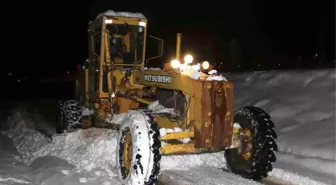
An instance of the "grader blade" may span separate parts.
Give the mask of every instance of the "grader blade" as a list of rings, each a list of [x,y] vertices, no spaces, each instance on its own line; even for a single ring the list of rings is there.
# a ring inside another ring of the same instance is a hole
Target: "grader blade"
[[[223,81],[204,81],[202,89],[202,98],[201,102],[202,106],[202,120],[201,127],[195,131],[195,136],[196,140],[195,147],[198,148],[217,148],[217,149],[230,146],[231,142],[233,126],[234,105],[233,98],[233,85],[231,82]]]

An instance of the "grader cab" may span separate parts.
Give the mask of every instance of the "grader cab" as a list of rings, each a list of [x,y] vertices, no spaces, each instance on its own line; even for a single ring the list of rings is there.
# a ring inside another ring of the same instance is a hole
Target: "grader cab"
[[[180,61],[180,52],[181,34],[177,34],[177,42],[176,57],[162,69],[151,69],[145,67],[145,58],[147,31],[147,20],[142,14],[122,13],[107,11],[97,16],[95,20],[89,24],[89,58],[86,62],[82,80],[77,82],[78,87],[77,100],[81,106],[94,110],[93,114],[81,117],[83,128],[92,126],[119,129],[119,134],[117,150],[119,173],[120,180],[125,184],[150,185],[156,183],[159,172],[161,155],[184,154],[224,151],[229,170],[244,177],[256,180],[266,177],[268,172],[272,170],[272,163],[276,161],[274,153],[277,149],[274,125],[267,113],[259,108],[250,106],[235,110],[233,84],[222,76],[209,71],[209,62],[192,65],[192,59],[190,55],[186,56],[183,65]],[[67,125],[64,120],[69,120],[63,108],[61,125]],[[162,40],[155,37],[150,37],[156,39],[162,44]],[[119,116],[123,115],[122,119],[114,119]],[[162,109],[152,108],[156,106]]]

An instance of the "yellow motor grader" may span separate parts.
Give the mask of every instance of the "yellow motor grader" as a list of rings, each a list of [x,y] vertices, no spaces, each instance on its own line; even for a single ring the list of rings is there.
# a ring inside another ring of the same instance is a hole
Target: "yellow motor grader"
[[[267,113],[259,108],[251,106],[245,107],[235,110],[234,103],[233,83],[223,78],[215,78],[214,74],[209,74],[209,63],[205,62],[199,65],[192,65],[192,56],[187,55],[183,64],[180,59],[181,34],[177,34],[177,40],[176,55],[173,61],[166,63],[163,69],[146,68],[145,65],[150,59],[162,56],[162,50],[157,57],[145,59],[146,43],[146,38],[156,39],[163,47],[163,40],[147,35],[147,20],[142,14],[108,11],[99,15],[89,25],[89,59],[85,62],[83,73],[77,81],[77,101],[80,105],[92,110],[94,113],[81,117],[80,121],[83,128],[93,127],[103,127],[117,129],[119,133],[117,151],[117,158],[119,177],[123,184],[138,185],[151,185],[156,183],[160,168],[161,155],[184,154],[189,154],[224,151],[228,169],[232,172],[253,180],[259,180],[266,177],[276,159],[274,153],[277,149],[274,125]],[[58,126],[64,128],[68,121],[76,122],[64,109],[71,110],[79,110],[79,106],[72,107],[62,104],[63,108]],[[166,109],[156,109],[150,106],[156,103]],[[123,118],[117,123],[113,123],[118,116]],[[192,69],[188,74],[184,68]]]

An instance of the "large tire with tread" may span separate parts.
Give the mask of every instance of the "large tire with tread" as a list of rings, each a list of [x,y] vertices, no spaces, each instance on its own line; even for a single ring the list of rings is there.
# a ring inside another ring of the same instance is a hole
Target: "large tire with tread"
[[[119,178],[124,185],[153,185],[156,183],[160,169],[160,162],[161,158],[160,149],[161,145],[160,138],[160,133],[156,124],[151,117],[140,111],[130,111],[123,121],[119,131],[117,150],[117,156],[118,172]],[[131,140],[132,144],[130,148],[132,149],[131,158],[129,156],[128,169],[125,164],[126,159],[124,154],[125,150],[126,136],[131,134]]]
[[[234,119],[234,123],[239,123],[242,129],[250,129],[252,142],[251,157],[247,160],[242,158],[237,149],[234,148],[225,150],[225,156],[227,164],[228,169],[232,172],[240,175],[246,178],[251,179],[258,181],[268,176],[267,173],[273,169],[272,165],[276,160],[275,151],[277,151],[277,147],[276,140],[277,136],[274,130],[274,123],[270,120],[270,116],[263,110],[259,108],[250,106],[239,109],[236,113]]]
[[[58,133],[62,133],[68,131],[72,131],[77,130],[82,128],[83,126],[81,122],[82,115],[81,108],[80,104],[76,101],[75,100],[71,100],[65,101],[66,100],[63,100],[59,101],[59,113],[57,119],[56,128],[56,132]]]

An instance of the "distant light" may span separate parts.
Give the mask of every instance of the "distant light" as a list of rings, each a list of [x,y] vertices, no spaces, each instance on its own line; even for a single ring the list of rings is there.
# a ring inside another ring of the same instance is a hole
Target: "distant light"
[[[258,67],[260,67],[260,64],[258,64]]]
[[[12,73],[8,73],[8,76],[12,76]]]
[[[67,74],[70,74],[70,71],[68,71]]]
[[[96,69],[96,73],[97,72],[100,70]]]
[[[19,78],[17,81],[20,82]]]
[[[318,56],[317,52],[315,55],[316,56]]]
[[[280,64],[279,62],[278,66],[282,65]]]

